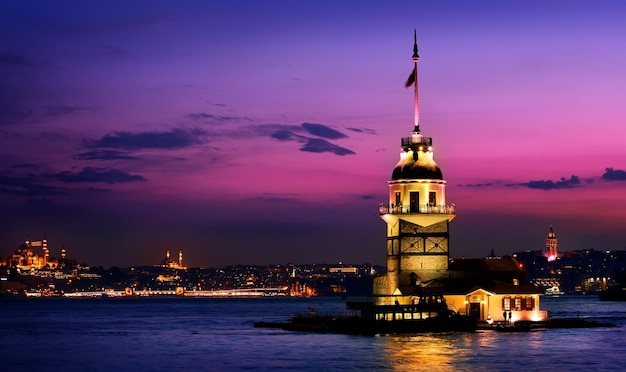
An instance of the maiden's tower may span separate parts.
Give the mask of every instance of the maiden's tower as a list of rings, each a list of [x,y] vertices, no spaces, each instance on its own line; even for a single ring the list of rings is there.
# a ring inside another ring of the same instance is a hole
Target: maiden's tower
[[[420,127],[418,84],[418,64],[419,58],[416,37],[415,35],[412,59],[414,67],[406,85],[414,88],[414,127],[409,137],[401,138],[401,147],[400,160],[396,165],[388,182],[389,188],[389,204],[379,204],[379,215],[387,223],[386,275],[375,278],[373,293],[375,305],[412,304],[415,300],[415,290],[421,283],[447,276],[449,258],[449,224],[455,216],[455,206],[446,204],[445,181],[441,170],[434,160],[433,138],[422,135]]]

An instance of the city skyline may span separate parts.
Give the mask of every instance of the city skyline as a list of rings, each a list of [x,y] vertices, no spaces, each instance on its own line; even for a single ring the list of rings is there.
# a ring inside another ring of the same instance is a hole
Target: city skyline
[[[161,260],[163,251],[183,249],[190,266],[322,262],[385,262],[385,224],[377,217],[377,205],[388,200],[388,181],[400,154],[400,140],[413,130],[413,94],[403,86],[412,69],[413,32],[416,28],[420,55],[419,70],[421,131],[433,139],[435,158],[447,183],[447,201],[457,206],[457,216],[450,224],[450,257],[477,257],[543,248],[551,224],[563,250],[594,249],[622,250],[626,245],[621,219],[626,208],[626,150],[623,145],[626,109],[620,100],[626,81],[621,63],[625,54],[623,2],[461,2],[297,2],[160,2],[125,4],[37,1],[0,4],[0,30],[7,36],[0,46],[0,205],[1,209],[0,246],[8,254],[26,238],[40,239],[46,232],[52,252],[64,245],[72,257],[90,264],[128,266]]]

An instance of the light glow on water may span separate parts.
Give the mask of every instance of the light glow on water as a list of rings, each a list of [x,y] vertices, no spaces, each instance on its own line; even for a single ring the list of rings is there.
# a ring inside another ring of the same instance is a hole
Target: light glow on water
[[[227,299],[205,298],[102,298],[94,299],[30,298],[3,300],[0,307],[0,356],[3,371],[130,370],[168,371],[175,370],[254,370],[258,371],[282,369],[304,371],[352,370],[435,371],[496,371],[537,369],[586,370],[607,370],[626,363],[626,335],[626,303],[600,302],[596,296],[565,296],[542,299],[542,310],[549,310],[553,317],[582,317],[613,322],[621,326],[616,328],[574,329],[557,329],[533,332],[507,333],[480,331],[473,333],[436,333],[405,335],[380,335],[375,337],[289,332],[278,329],[253,328],[254,321],[285,321],[290,314],[305,311],[309,306],[324,312],[339,312],[345,310],[345,303],[337,298],[243,298]]]

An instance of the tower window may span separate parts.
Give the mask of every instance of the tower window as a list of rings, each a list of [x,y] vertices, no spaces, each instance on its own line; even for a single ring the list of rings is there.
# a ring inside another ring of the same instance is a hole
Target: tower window
[[[395,195],[395,203],[396,205],[400,205],[401,203],[401,192],[396,192]]]
[[[431,206],[435,206],[436,204],[436,192],[432,191],[430,191],[429,194],[429,205]]]

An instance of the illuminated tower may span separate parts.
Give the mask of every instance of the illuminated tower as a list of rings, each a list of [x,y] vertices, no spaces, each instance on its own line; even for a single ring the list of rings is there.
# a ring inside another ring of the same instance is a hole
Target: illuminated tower
[[[43,258],[43,264],[44,266],[48,263],[49,259],[49,254],[48,243],[47,238],[45,232],[44,235],[42,242],[43,252],[44,257]]]
[[[183,256],[182,249],[180,249],[179,251],[178,258],[178,262],[179,260],[178,264],[179,268],[183,268]]]
[[[557,252],[558,241],[556,237],[556,236],[553,231],[553,227],[551,225],[546,241],[546,250],[545,254],[549,263],[557,259]]]
[[[419,285],[430,280],[445,277],[448,269],[449,255],[449,223],[455,216],[455,205],[446,205],[445,184],[441,171],[434,160],[432,137],[423,136],[420,129],[419,114],[418,79],[417,65],[419,58],[415,35],[412,60],[415,66],[406,84],[407,87],[414,86],[414,127],[410,137],[401,138],[401,147],[400,160],[396,165],[388,182],[389,188],[389,204],[379,204],[379,215],[387,223],[387,275],[375,278],[374,284],[374,298],[377,305],[393,304],[396,300],[402,303],[411,303]]]

